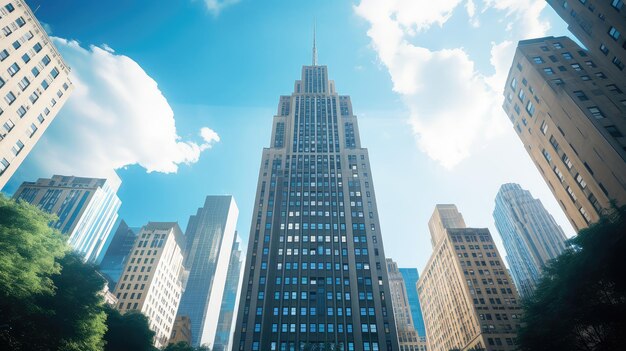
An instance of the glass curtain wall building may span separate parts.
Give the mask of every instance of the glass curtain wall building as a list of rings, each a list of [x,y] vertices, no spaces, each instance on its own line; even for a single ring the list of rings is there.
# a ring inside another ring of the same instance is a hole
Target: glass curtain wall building
[[[223,296],[215,340],[212,349],[214,351],[228,351],[232,350],[232,341],[231,337],[234,332],[234,327],[236,320],[236,314],[239,298],[239,291],[241,286],[242,276],[242,260],[241,241],[237,236],[233,244],[233,246],[225,286],[224,296]]]
[[[243,283],[233,350],[299,350],[307,346],[329,342],[337,344],[345,350],[399,350],[385,264],[385,258],[367,149],[361,147],[357,119],[353,113],[350,97],[337,94],[334,82],[329,80],[327,67],[318,65],[314,48],[313,64],[302,68],[301,80],[296,81],[292,95],[280,97],[277,115],[273,119],[273,127],[270,147],[263,150]]]
[[[406,286],[407,296],[410,308],[414,326],[418,333],[421,339],[426,340],[426,332],[417,289],[417,283],[419,279],[419,271],[415,268],[399,268],[399,271],[403,278]]]

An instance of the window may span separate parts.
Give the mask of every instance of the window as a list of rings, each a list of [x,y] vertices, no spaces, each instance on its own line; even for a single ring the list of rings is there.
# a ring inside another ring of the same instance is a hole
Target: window
[[[573,166],[571,161],[567,155],[565,153],[562,157],[562,160],[569,170],[570,169],[573,167]]]
[[[541,46],[540,49],[545,52],[549,51],[549,48],[546,46]]]
[[[612,125],[605,127],[611,136],[618,138],[619,137],[623,137],[623,135],[616,126]]]
[[[587,81],[591,80],[591,78],[587,75],[583,75],[579,77],[582,79],[580,80]]]
[[[0,61],[4,61],[9,55],[8,51],[5,49],[1,51],[0,52]]]
[[[20,48],[21,46],[21,42],[18,40],[17,40],[13,42],[12,45],[16,50]]]
[[[22,61],[23,59],[24,63],[28,63],[30,60],[31,59],[29,55],[27,54],[29,53],[25,53],[22,57]]]
[[[5,81],[0,77],[0,88],[1,88],[5,85]]]
[[[41,62],[45,65],[43,66],[47,66],[50,62],[51,61],[48,55],[47,55],[45,56],[44,56]]]
[[[17,110],[17,112],[20,118],[24,118],[23,117],[26,113],[27,111],[25,107],[24,106],[20,106]]]
[[[615,27],[611,26],[608,32],[609,36],[615,40],[618,40],[620,36],[620,33]]]
[[[6,94],[5,98],[4,98],[7,103],[7,104],[11,105],[15,100],[16,99],[15,95],[11,92],[10,92]]]
[[[9,36],[12,32],[12,30],[7,26],[5,26],[2,30],[4,35],[7,36]]]
[[[59,75],[59,72],[57,68],[56,67],[52,69],[50,74],[51,74],[52,77],[55,78]]]
[[[560,78],[555,78],[557,79],[553,79],[552,82],[557,85],[563,85],[564,83],[564,81]]]
[[[514,78],[511,80],[510,87],[514,90],[516,90],[517,81],[516,78]]]
[[[579,211],[583,216],[586,222],[589,223],[591,222],[591,219],[589,215],[585,209],[581,206],[579,209]]]
[[[584,92],[579,90],[580,91],[574,91],[573,94],[581,101],[587,101],[588,99],[588,98]]]
[[[518,94],[518,98],[523,102],[525,97],[525,93],[523,89],[520,89],[519,93]]]
[[[574,192],[572,188],[568,186],[567,189],[566,189],[571,199],[575,202],[577,201],[577,199]]]
[[[609,51],[608,47],[604,44],[601,44],[600,46],[600,50],[605,56],[608,55]]]
[[[597,77],[601,79],[605,79],[608,77],[602,72],[597,72],[595,73],[596,77]]]
[[[39,52],[42,50],[42,45],[40,43],[36,43],[33,47],[33,50],[38,53]]]
[[[16,156],[21,152],[21,151],[24,147],[24,144],[18,139],[14,146],[13,146],[11,150],[15,157]]]
[[[26,22],[25,21],[23,18],[24,17],[18,17],[15,22],[19,27],[20,27],[24,26]]]
[[[622,94],[622,92],[617,85],[613,84],[610,84],[606,86],[608,89],[610,91],[615,94]]]
[[[540,127],[541,132],[545,135],[547,133],[548,127],[547,123],[544,120],[541,125],[541,129]]]
[[[541,64],[545,62],[544,61],[540,56],[535,56],[537,57],[533,57],[533,62],[537,64]]]
[[[623,5],[623,1],[621,0],[612,0],[611,5],[614,8],[619,11],[622,9]]]
[[[558,141],[554,137],[552,134],[549,139],[550,144],[552,145],[554,149],[558,152],[559,148],[559,146]]]
[[[553,45],[554,48],[557,49],[562,49],[563,47],[561,43],[559,42],[555,42]]]
[[[533,102],[529,100],[526,105],[526,111],[530,114],[528,115],[533,116],[535,111],[535,108]]]
[[[18,83],[19,88],[23,91],[30,85],[30,82],[27,77],[23,77]]]
[[[569,60],[573,59],[573,57],[570,52],[566,52],[562,53],[562,55],[565,60]]]
[[[8,133],[14,128],[15,124],[9,119],[8,121],[3,124],[3,126],[2,126],[5,132]]]
[[[31,72],[36,78],[39,75],[40,71],[38,67],[33,67],[31,71]]]
[[[578,173],[575,178],[577,182],[582,189],[586,188],[586,183],[583,179],[581,175]]]
[[[605,117],[601,110],[596,106],[590,106],[592,107],[588,107],[588,110],[592,115],[594,117],[597,119],[601,119]]]
[[[582,69],[582,68],[578,63],[575,63],[571,64],[571,67],[576,71],[581,71]]]
[[[11,164],[4,158],[3,157],[0,161],[0,175],[4,173],[4,172],[8,167]]]
[[[564,181],[564,177],[562,172],[555,166],[554,166],[553,170],[554,172],[557,176],[562,183]]]
[[[6,5],[5,8],[9,13],[13,12],[15,8],[14,7],[11,3],[10,3]]]
[[[550,161],[552,160],[550,155],[548,151],[544,149],[543,148],[542,152],[545,158],[548,162],[552,162]]]
[[[546,75],[553,75],[554,73],[554,72],[551,67],[547,67],[543,69],[543,70]]]
[[[17,63],[13,63],[7,70],[10,75],[10,76],[14,76],[20,69],[19,65]]]
[[[623,62],[616,57],[614,57],[612,61],[612,62],[618,69],[623,70],[625,65],[624,64]]]

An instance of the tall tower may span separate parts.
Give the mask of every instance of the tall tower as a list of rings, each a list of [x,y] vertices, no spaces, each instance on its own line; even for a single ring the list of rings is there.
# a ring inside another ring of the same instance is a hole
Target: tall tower
[[[568,28],[599,61],[611,72],[615,79],[626,80],[626,39],[626,8],[623,0],[588,1],[584,0],[548,0],[547,2],[568,25]]]
[[[521,311],[518,295],[513,285],[488,229],[484,228],[465,228],[463,218],[454,205],[437,205],[429,223],[434,244],[432,254],[418,282],[419,298],[426,326],[427,340],[429,351],[447,351],[453,349],[467,350],[478,348],[487,351],[507,351],[516,349],[514,342],[520,323]],[[433,228],[441,229],[433,232]]]
[[[121,183],[121,179],[113,172],[108,178],[90,178],[70,176],[55,175],[51,178],[41,178],[34,182],[23,182],[13,196],[14,199],[23,200],[42,209],[47,212],[58,216],[58,220],[51,225],[68,236],[68,242],[72,248],[83,256],[86,261],[93,263],[100,263],[112,238],[111,233],[118,216],[118,211],[122,203],[116,193]]]
[[[413,313],[409,294],[410,288],[414,295],[417,295],[417,289],[415,284],[411,287],[407,285],[401,272],[396,262],[387,257],[386,264],[388,273],[391,296],[400,350],[405,351],[426,351],[426,343],[425,338],[421,338],[417,331],[413,317]]]
[[[273,127],[270,147],[263,150],[237,321],[233,350],[299,350],[306,345],[330,342],[338,344],[345,350],[399,350],[385,264],[385,257],[367,148],[361,148],[357,119],[353,113],[350,97],[337,95],[334,81],[328,80],[327,66],[314,64],[303,67],[301,79],[296,82],[291,96],[281,96]]]
[[[519,292],[522,297],[531,296],[539,280],[542,268],[552,259],[556,258],[565,248],[566,237],[561,228],[543,206],[540,200],[533,198],[529,191],[523,189],[517,184],[503,184],[496,197],[493,215],[496,227],[501,235],[507,255],[507,259],[511,271],[512,277]]]
[[[224,296],[221,302],[221,306],[215,339],[212,350],[215,351],[228,351],[232,350],[232,335],[234,331],[239,298],[239,292],[241,287],[242,277],[242,252],[240,247],[241,243],[240,239],[236,237],[233,246],[225,285]]]
[[[207,196],[203,207],[199,208],[196,214],[191,216],[185,234],[185,269],[190,272],[178,311],[178,316],[186,316],[190,317],[192,342],[192,346],[207,345],[212,348],[215,339],[231,254],[235,238],[238,209],[233,197],[229,195],[221,196]]]
[[[417,289],[417,283],[419,279],[419,271],[415,268],[399,268],[399,271],[403,278],[406,288],[407,296],[413,321],[413,325],[417,332],[420,339],[420,342],[426,345],[426,334],[423,316],[419,299],[419,295]]]
[[[70,70],[31,10],[24,0],[13,0],[11,1],[2,1],[0,7],[0,76],[0,102],[0,189],[2,189],[54,119],[74,88],[69,78]]]
[[[614,75],[596,57],[566,37],[545,37],[519,42],[504,90],[505,97],[503,106],[524,146],[573,226],[577,231],[598,220],[604,209],[611,208],[611,200],[619,206],[626,204],[626,94],[626,80]]]

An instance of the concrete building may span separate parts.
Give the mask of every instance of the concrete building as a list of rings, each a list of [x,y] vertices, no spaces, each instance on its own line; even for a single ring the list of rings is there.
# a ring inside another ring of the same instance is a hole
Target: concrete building
[[[183,235],[177,223],[159,222],[150,222],[140,230],[131,254],[125,266],[123,275],[116,287],[114,292],[118,300],[118,309],[123,313],[130,311],[140,311],[148,317],[151,329],[156,333],[154,343],[155,347],[160,348],[166,346],[171,335],[183,289],[183,256],[182,245]]]
[[[524,146],[547,183],[573,226],[577,231],[598,220],[603,210],[611,207],[611,199],[619,205],[626,204],[626,100],[626,80],[612,77],[605,66],[567,37],[547,37],[519,42],[504,90],[505,100],[503,106]]]
[[[295,82],[293,94],[280,97],[277,114],[273,117],[270,147],[263,149],[239,308],[233,350],[292,350],[307,345],[334,342],[345,350],[399,350],[391,302],[385,260],[385,255],[368,152],[361,144],[357,119],[353,112],[350,97],[337,94],[334,82],[328,79],[328,68],[318,64],[314,45],[313,63],[302,68],[301,79]]]
[[[429,228],[444,228],[445,236],[437,231],[431,233],[435,242],[432,254],[418,282],[418,291],[426,327],[428,351],[446,351],[456,348],[463,350],[481,348],[487,351],[507,351],[516,349],[514,342],[520,323],[521,311],[518,295],[488,230],[483,228],[452,227],[442,223],[441,218],[453,216],[457,219],[447,223],[464,223],[461,215],[453,205],[437,205],[429,223]]]
[[[69,96],[73,88],[69,75],[70,70],[64,62],[61,56],[25,1],[21,0],[0,1],[0,98],[0,170],[0,189],[2,189],[51,123]]]
[[[169,340],[169,344],[176,344],[180,342],[184,342],[191,346],[192,340],[191,322],[188,316],[177,316],[174,323],[171,336]]]
[[[404,278],[399,269],[396,262],[387,257],[386,263],[389,280],[389,284],[394,315],[398,337],[399,347],[400,351],[426,351],[426,343],[425,338],[421,338],[417,331],[413,320],[413,316],[409,300],[408,293],[409,288],[405,283]],[[413,285],[413,289],[417,293],[416,287]]]
[[[413,321],[413,325],[418,333],[421,342],[423,342],[426,346],[426,335],[425,326],[417,289],[417,283],[419,279],[419,271],[415,268],[399,268],[399,271],[402,275],[406,287],[407,297]]]
[[[178,314],[188,316],[191,322],[193,346],[205,345],[212,347],[215,339],[221,307],[233,245],[235,238],[238,209],[233,197],[229,195],[222,196],[207,196],[203,207],[199,208],[196,214],[190,217],[185,236],[185,268],[189,273],[184,293],[181,300]]]
[[[566,236],[561,228],[543,206],[540,200],[533,198],[529,191],[523,189],[517,184],[503,184],[496,197],[493,215],[496,227],[503,241],[512,277],[519,292],[522,297],[528,297],[532,295],[541,276],[541,271],[549,261],[560,255],[565,248]]]
[[[607,70],[607,74],[614,79],[626,79],[625,67],[626,63],[626,11],[623,0],[604,0],[600,1],[578,0],[547,0],[548,3],[568,25],[569,29]]]
[[[215,351],[228,351],[232,350],[232,338],[234,331],[236,320],[237,309],[239,301],[239,294],[243,277],[242,262],[241,240],[236,237],[232,250],[229,264],[224,293],[222,300],[215,339],[212,350]]]
[[[34,182],[23,182],[12,198],[19,200],[23,200],[42,209],[47,212],[58,216],[58,220],[50,225],[69,236],[68,242],[74,250],[82,255],[87,262],[97,263],[104,254],[104,249],[107,245],[111,231],[117,219],[121,202],[116,193],[121,183],[120,179],[114,172],[106,179],[56,175],[51,178],[41,178]]]
[[[99,264],[98,269],[103,275],[107,279],[110,289],[114,290],[115,286],[119,280],[121,276],[128,257],[132,251],[136,238],[141,228],[132,228],[128,226],[124,220],[118,220],[119,223],[115,232],[110,235],[111,241],[103,256],[103,258]]]

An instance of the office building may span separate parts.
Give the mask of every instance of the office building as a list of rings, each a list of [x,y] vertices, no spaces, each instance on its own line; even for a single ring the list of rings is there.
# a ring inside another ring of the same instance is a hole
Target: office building
[[[138,234],[141,228],[132,228],[128,226],[124,220],[118,220],[119,223],[114,233],[110,235],[111,241],[103,256],[103,258],[99,264],[98,269],[102,275],[106,278],[110,289],[114,290],[115,286],[120,278],[127,259],[131,252]]]
[[[183,288],[183,256],[182,245],[183,235],[177,223],[161,222],[150,222],[141,229],[130,256],[125,266],[123,274],[114,291],[118,301],[118,308],[122,314],[131,311],[139,311],[148,317],[150,327],[156,334],[154,340],[155,347],[160,348],[166,346],[171,336]]]
[[[548,0],[547,2],[568,25],[568,28],[597,59],[601,64],[607,68],[607,73],[615,79],[626,79],[625,67],[626,63],[626,11],[623,0],[605,0],[599,1],[577,0]]]
[[[495,225],[501,236],[507,255],[507,259],[513,280],[522,298],[531,296],[540,278],[542,270],[549,261],[560,255],[565,248],[566,236],[561,228],[543,206],[540,200],[533,198],[529,191],[523,189],[517,184],[503,184],[500,189],[495,200],[495,208],[493,214]]]
[[[0,98],[0,170],[0,189],[2,189],[29,153],[53,120],[69,96],[73,88],[69,75],[70,70],[26,2],[22,0],[0,1]]]
[[[228,351],[232,350],[232,337],[234,330],[239,299],[239,293],[241,286],[243,272],[241,268],[243,263],[242,260],[241,242],[239,238],[236,238],[232,250],[226,281],[224,293],[222,300],[220,312],[215,339],[212,350],[215,351]]]
[[[611,200],[619,206],[626,204],[626,117],[626,80],[613,78],[605,66],[567,37],[547,37],[519,42],[507,80],[504,92],[505,100],[503,106],[524,146],[573,226],[577,231],[598,220],[605,209],[611,208]]]
[[[429,228],[443,228],[443,231],[431,231],[434,243],[433,252],[418,282],[418,291],[426,328],[428,347],[429,351],[448,351],[452,349],[468,350],[478,348],[487,351],[501,351],[516,350],[515,341],[517,331],[520,326],[520,315],[522,311],[517,293],[488,229],[446,225],[441,219],[446,217],[455,219],[446,223],[465,223],[454,205],[437,205],[429,223]]]
[[[389,284],[394,315],[398,337],[399,347],[399,351],[426,351],[426,345],[425,338],[420,338],[414,324],[411,306],[409,302],[408,291],[411,288],[405,284],[404,278],[399,269],[396,262],[387,257],[386,263],[389,280]],[[413,289],[417,295],[416,287],[414,284]]]
[[[184,342],[191,346],[192,340],[191,323],[189,317],[185,316],[180,316],[180,315],[175,318],[174,324],[172,328],[172,333],[169,340],[169,344],[176,344],[180,342]]]
[[[178,314],[190,317],[192,336],[192,346],[206,345],[212,348],[216,335],[220,312],[235,235],[238,209],[233,197],[229,195],[223,196],[207,196],[203,206],[197,210],[197,214],[190,216],[185,235],[185,268],[189,273],[184,293],[181,300]]]
[[[121,202],[116,193],[121,183],[120,178],[113,172],[108,178],[90,178],[70,176],[55,175],[51,178],[41,178],[34,182],[23,182],[13,196],[14,199],[23,200],[49,213],[55,214],[59,219],[50,225],[68,236],[68,242],[73,249],[84,257],[85,261],[95,264],[101,256],[117,218]]]
[[[371,169],[367,149],[361,146],[357,119],[353,112],[350,97],[337,94],[334,82],[328,79],[328,67],[317,64],[315,45],[312,65],[303,66],[301,78],[295,82],[293,94],[280,97],[277,114],[273,117],[270,147],[263,149],[239,308],[233,343],[233,350],[293,350],[330,341],[347,350],[399,350],[385,264],[385,257]]]
[[[419,295],[417,289],[417,283],[419,279],[419,271],[415,268],[399,268],[399,271],[402,275],[406,288],[408,302],[412,317],[414,327],[418,333],[421,342],[423,342],[426,346],[426,334],[423,316],[419,300]]]

